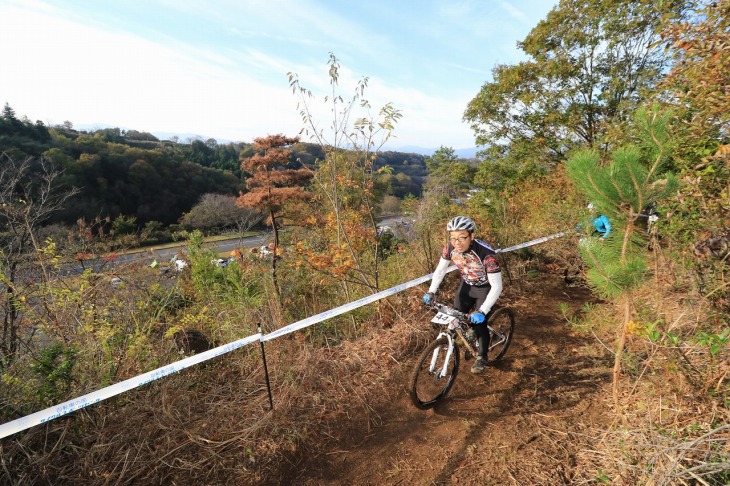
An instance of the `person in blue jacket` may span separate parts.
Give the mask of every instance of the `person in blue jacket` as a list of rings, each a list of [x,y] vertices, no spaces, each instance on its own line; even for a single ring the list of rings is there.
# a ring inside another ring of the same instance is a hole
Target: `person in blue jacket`
[[[593,226],[595,235],[596,233],[601,236],[601,238],[606,239],[610,233],[612,228],[609,220],[604,214],[599,214],[590,221]],[[595,213],[595,209],[592,203],[588,204],[588,209],[593,213]]]

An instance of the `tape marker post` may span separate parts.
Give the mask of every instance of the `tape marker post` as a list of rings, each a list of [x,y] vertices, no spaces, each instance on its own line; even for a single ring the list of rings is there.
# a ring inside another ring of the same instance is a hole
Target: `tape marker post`
[[[260,340],[262,334],[258,333],[253,335],[181,360],[88,394],[46,409],[0,425],[0,439],[34,426],[41,424],[109,398],[180,371],[184,369],[221,355]]]

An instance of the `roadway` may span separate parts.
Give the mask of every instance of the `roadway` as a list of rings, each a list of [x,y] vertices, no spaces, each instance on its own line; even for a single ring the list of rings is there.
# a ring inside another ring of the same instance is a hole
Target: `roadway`
[[[62,269],[61,274],[66,275],[72,273],[81,273],[84,268],[93,268],[97,271],[109,265],[113,266],[145,260],[151,262],[155,259],[159,262],[169,261],[187,247],[188,243],[182,243],[177,246],[154,249],[140,249],[120,254],[111,262],[101,259],[95,259],[87,260],[70,268]],[[238,248],[253,248],[268,244],[272,238],[272,232],[267,232],[256,236],[231,238],[217,241],[204,243],[205,248],[212,248],[220,254],[230,252]],[[377,227],[396,227],[402,225],[409,226],[413,222],[413,218],[404,218],[401,214],[380,219]]]

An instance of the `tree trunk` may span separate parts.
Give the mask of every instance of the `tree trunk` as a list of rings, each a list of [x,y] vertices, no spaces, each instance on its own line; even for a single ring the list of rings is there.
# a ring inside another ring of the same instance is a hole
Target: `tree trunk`
[[[274,212],[272,208],[269,208],[270,212],[270,218],[272,225],[274,236],[274,247],[272,251],[272,278],[275,292],[278,303],[281,304],[281,294],[279,286],[276,268],[277,258],[277,252],[279,244],[279,240],[277,224]]]
[[[621,369],[621,364],[622,356],[624,351],[626,335],[626,331],[631,318],[631,293],[627,290],[622,297],[623,318],[618,331],[618,337],[613,370],[612,391],[615,408],[618,409],[619,405],[619,381]]]

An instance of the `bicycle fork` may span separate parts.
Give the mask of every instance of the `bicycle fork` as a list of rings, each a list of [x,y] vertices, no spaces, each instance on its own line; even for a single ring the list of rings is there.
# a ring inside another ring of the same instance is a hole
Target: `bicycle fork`
[[[448,345],[444,362],[442,368],[438,373],[438,378],[444,378],[447,374],[451,356],[454,350],[454,343],[452,335],[448,333],[440,332],[436,339],[441,339],[442,337],[446,337],[448,341]],[[429,368],[429,372],[432,373],[436,372],[436,365],[439,353],[442,352],[441,347],[437,347],[433,352]]]

